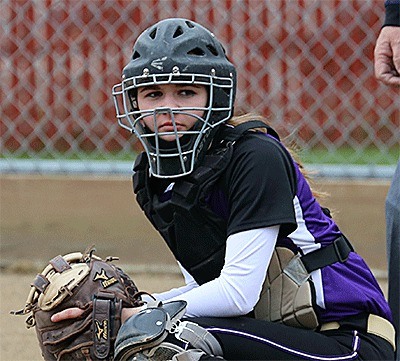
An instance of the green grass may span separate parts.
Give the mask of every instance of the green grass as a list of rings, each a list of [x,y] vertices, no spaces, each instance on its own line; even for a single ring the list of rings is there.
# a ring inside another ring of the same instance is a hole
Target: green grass
[[[396,165],[399,158],[400,152],[400,146],[396,146],[388,149],[384,152],[375,147],[370,147],[360,150],[356,150],[350,147],[343,147],[329,151],[325,148],[316,148],[309,150],[301,150],[299,154],[301,161],[306,164],[353,164],[366,165],[370,164],[387,165]],[[20,154],[15,154],[11,153],[6,155],[0,153],[0,158],[29,159],[42,159],[78,160],[109,161],[133,161],[137,154],[133,152],[131,153],[124,152],[118,153],[102,153],[94,151],[92,152],[56,153],[43,152],[38,154],[30,154],[26,153]]]
[[[384,153],[376,147],[370,147],[359,151],[349,147],[342,147],[330,152],[327,149],[317,148],[309,150],[300,151],[299,155],[302,161],[307,164],[351,164],[366,165],[370,164],[387,165],[396,165],[400,154],[400,147],[395,147],[388,149],[386,153]]]
[[[130,161],[135,159],[138,153],[112,153],[90,152],[85,152],[81,152],[67,153],[56,153],[42,152],[35,154],[31,153],[29,154],[25,152],[20,154],[15,154],[11,153],[6,155],[0,153],[0,159],[11,158],[15,159],[42,160],[82,160],[105,161]]]

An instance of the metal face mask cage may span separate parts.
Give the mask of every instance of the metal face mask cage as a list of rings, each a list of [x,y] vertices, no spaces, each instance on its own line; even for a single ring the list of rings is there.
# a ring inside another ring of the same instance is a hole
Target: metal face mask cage
[[[172,73],[160,74],[145,74],[125,79],[113,87],[112,91],[116,114],[119,125],[135,134],[141,142],[148,157],[150,168],[150,173],[156,177],[163,178],[173,178],[190,174],[193,170],[199,154],[209,142],[204,142],[205,138],[210,137],[212,130],[233,116],[234,80],[230,77],[217,77],[212,71],[210,75],[198,74],[176,74]],[[136,97],[137,88],[150,85],[162,85],[164,84],[193,84],[206,86],[209,96],[206,107],[165,108],[145,109],[140,110],[137,108]],[[167,132],[158,132],[157,126],[153,132],[143,124],[143,118],[151,116],[156,124],[157,114],[169,113],[175,130]],[[191,129],[178,132],[175,121],[176,114],[182,114],[196,118],[196,123]],[[228,99],[226,106],[219,106],[215,104],[215,92],[225,92]],[[173,135],[174,140],[166,141],[160,137]],[[192,111],[203,111],[203,116],[196,115]]]

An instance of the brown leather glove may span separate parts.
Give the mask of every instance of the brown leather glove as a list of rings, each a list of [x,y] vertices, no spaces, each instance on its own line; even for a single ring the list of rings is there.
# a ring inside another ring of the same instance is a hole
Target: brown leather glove
[[[94,250],[90,249],[84,253],[73,253],[53,258],[42,272],[36,276],[25,306],[22,310],[11,313],[24,315],[30,314],[26,321],[28,327],[35,327],[44,360],[113,360],[115,338],[121,325],[121,311],[123,307],[137,307],[143,305],[138,289],[130,277],[112,263],[116,258],[109,257],[104,260],[94,255]],[[85,311],[77,318],[54,323],[50,319],[52,315],[70,307],[77,307]]]

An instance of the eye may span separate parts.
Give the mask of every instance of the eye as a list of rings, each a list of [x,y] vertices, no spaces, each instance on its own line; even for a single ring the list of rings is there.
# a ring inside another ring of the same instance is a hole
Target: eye
[[[191,96],[198,94],[192,89],[181,89],[179,92],[180,95],[188,97]]]
[[[164,94],[161,91],[157,90],[152,90],[154,91],[149,91],[144,94],[144,95],[145,98],[149,98],[154,99],[162,96]]]

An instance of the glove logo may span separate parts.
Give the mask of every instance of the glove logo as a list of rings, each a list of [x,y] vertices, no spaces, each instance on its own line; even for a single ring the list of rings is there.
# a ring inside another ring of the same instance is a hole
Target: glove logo
[[[108,338],[108,320],[103,320],[103,322],[99,322],[98,320],[95,320],[96,330],[96,336],[99,341],[102,339],[107,340]]]
[[[104,288],[106,288],[118,282],[118,280],[114,277],[113,276],[111,277],[107,276],[107,275],[104,269],[102,268],[100,273],[96,272],[95,277],[94,275],[93,281],[102,280],[101,283]]]

